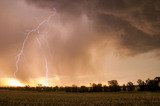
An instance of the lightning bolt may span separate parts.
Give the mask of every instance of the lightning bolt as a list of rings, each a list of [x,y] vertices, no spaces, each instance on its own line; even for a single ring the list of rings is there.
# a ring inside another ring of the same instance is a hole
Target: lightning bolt
[[[49,72],[48,67],[48,62],[46,56],[44,56],[45,66],[45,74],[46,86],[48,86],[49,85],[48,80],[48,70]]]
[[[48,80],[48,70],[49,72],[48,66],[48,62],[45,54],[43,54],[43,58],[45,63],[45,86],[48,86],[49,85]],[[42,46],[42,45],[39,39],[38,38],[37,36],[36,39],[38,43],[41,50],[42,52],[43,50],[41,46]]]
[[[22,44],[22,46],[20,50],[16,56],[16,69],[14,73],[14,78],[16,78],[16,75],[19,70],[19,63],[22,58],[26,44],[30,36],[32,36],[32,33],[37,32],[38,35],[37,36],[38,36],[40,32],[39,29],[41,26],[47,23],[49,26],[49,22],[51,19],[56,13],[56,9],[54,7],[52,11],[52,12],[47,18],[42,21],[34,28],[28,32]],[[45,64],[45,73],[46,71],[45,75],[47,86],[48,84],[48,70],[49,72],[48,68],[48,64],[47,59],[45,55],[43,55],[44,60]],[[40,46],[41,46],[41,42],[39,41],[38,37],[36,37],[37,40]]]

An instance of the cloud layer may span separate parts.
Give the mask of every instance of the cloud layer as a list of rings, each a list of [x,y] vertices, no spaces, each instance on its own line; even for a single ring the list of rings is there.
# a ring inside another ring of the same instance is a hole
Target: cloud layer
[[[71,20],[69,19],[75,20],[79,17],[83,15],[86,15],[92,23],[94,27],[94,30],[98,33],[97,36],[102,36],[100,35],[106,36],[106,40],[108,37],[116,39],[121,48],[121,49],[128,50],[129,54],[138,54],[160,49],[160,30],[159,32],[160,26],[160,1],[158,0],[146,0],[144,1],[134,0],[83,0],[79,1],[75,0],[71,0],[67,1],[63,0],[27,0],[25,1],[29,4],[38,6],[40,8],[49,9],[53,7],[55,7],[64,19],[65,20]],[[115,34],[110,35],[109,32],[115,32]]]
[[[49,25],[45,25],[41,27],[40,35],[39,38],[42,43],[43,52],[41,51],[35,39],[36,33],[33,33],[26,45],[24,55],[20,63],[20,72],[16,74],[18,78],[26,82],[33,78],[42,77],[44,76],[44,64],[41,53],[46,54],[47,56],[49,67],[50,72],[49,73],[52,78],[57,74],[64,83],[67,75],[70,81],[78,80],[79,77],[88,76],[89,75],[93,77],[96,75],[98,80],[102,80],[105,75],[103,71],[106,70],[103,66],[105,66],[105,56],[112,52],[120,55],[132,57],[147,53],[155,53],[159,57],[160,47],[160,1],[158,0],[96,0],[23,0],[25,1],[15,0],[14,2],[10,0],[2,0],[0,6],[1,10],[0,21],[0,40],[1,68],[7,70],[4,72],[2,71],[3,76],[10,75],[14,72],[15,68],[15,60],[9,57],[14,57],[17,53],[21,46],[26,34],[25,30],[34,28],[37,24],[52,12],[53,8],[57,9],[56,10],[56,14],[51,20]]]

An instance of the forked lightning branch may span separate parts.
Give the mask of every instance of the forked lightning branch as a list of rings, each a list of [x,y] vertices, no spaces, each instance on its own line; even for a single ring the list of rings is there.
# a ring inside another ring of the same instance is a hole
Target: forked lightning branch
[[[39,34],[40,34],[40,30],[39,30],[44,24],[48,24],[48,26],[51,19],[56,13],[56,9],[54,7],[52,11],[52,12],[47,18],[42,21],[34,28],[28,32],[22,44],[22,46],[20,50],[16,56],[16,71],[14,73],[14,78],[16,78],[16,74],[18,73],[20,65],[19,66],[20,60],[21,60],[24,53],[24,50],[26,46],[27,41],[28,41],[30,36],[32,36],[32,33],[36,32],[37,34],[37,35],[36,39],[41,49],[42,50],[43,50],[41,46],[41,42],[38,38]],[[45,54],[42,54],[43,60],[44,60],[45,72],[45,76],[46,84],[48,87],[48,73],[49,69],[48,66],[48,62]]]

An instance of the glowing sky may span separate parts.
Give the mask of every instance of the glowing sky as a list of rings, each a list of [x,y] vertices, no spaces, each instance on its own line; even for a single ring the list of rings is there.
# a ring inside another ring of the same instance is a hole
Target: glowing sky
[[[153,78],[160,75],[160,0],[0,0],[0,85],[10,85],[14,86],[13,82],[17,85],[36,85],[41,82],[44,85],[70,85],[74,84],[79,85],[86,85],[90,83],[100,83],[107,84],[108,80],[116,79],[121,84],[131,81],[135,83],[140,78],[144,80],[148,78]],[[51,18],[49,22],[42,25],[39,29],[39,35],[37,32],[33,32],[27,41],[21,58],[19,62],[19,69],[16,75],[16,79],[14,79],[14,73],[16,70],[16,56],[22,47],[23,42],[26,37],[27,33],[52,14],[54,7],[56,10],[56,14]],[[45,72],[48,67],[48,84],[46,84]],[[45,67],[44,55],[46,56],[47,68]],[[38,43],[36,38],[39,39],[40,44]]]

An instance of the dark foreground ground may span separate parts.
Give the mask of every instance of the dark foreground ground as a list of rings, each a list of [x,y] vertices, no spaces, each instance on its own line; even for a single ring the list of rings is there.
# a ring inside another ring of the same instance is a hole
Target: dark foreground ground
[[[123,92],[115,93],[74,93],[56,92],[37,92],[19,91],[4,91],[0,90],[0,106],[53,106],[57,105],[68,106],[84,106],[82,105],[89,106],[107,106],[114,105],[137,106],[160,106],[160,93],[144,92],[129,92],[121,93]]]

